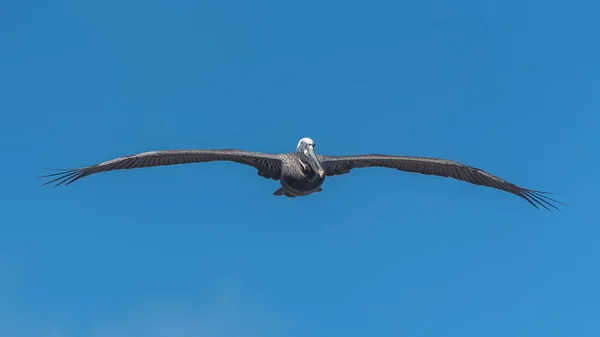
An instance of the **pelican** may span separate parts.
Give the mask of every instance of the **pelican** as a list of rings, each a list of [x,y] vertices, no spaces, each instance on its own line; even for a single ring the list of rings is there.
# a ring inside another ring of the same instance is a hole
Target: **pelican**
[[[322,185],[326,176],[335,176],[349,173],[352,169],[370,167],[385,167],[404,171],[452,178],[478,185],[486,186],[509,192],[522,198],[537,208],[541,206],[550,211],[550,207],[559,210],[551,201],[562,203],[547,196],[549,193],[520,187],[480,169],[457,162],[434,158],[372,154],[344,156],[324,156],[315,153],[315,142],[309,138],[301,138],[294,153],[270,154],[232,149],[214,150],[175,150],[151,151],[117,158],[82,168],[61,170],[57,173],[45,175],[38,178],[54,178],[43,185],[56,182],[55,187],[63,184],[68,185],[84,177],[97,173],[115,170],[216,161],[230,161],[251,166],[258,170],[258,175],[268,179],[279,180],[281,185],[274,193],[275,196],[285,196],[291,198],[308,195],[322,191]]]

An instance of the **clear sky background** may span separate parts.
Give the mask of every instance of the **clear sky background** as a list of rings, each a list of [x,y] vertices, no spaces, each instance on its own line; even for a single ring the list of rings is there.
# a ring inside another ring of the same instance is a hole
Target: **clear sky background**
[[[600,121],[600,6],[597,1],[504,0],[500,1],[200,1],[184,0],[24,1],[0,1],[0,128],[2,191],[0,199],[0,335],[14,337],[115,337],[330,336],[491,337],[498,336],[583,337],[600,335],[600,247],[600,219],[598,212]],[[377,153],[448,158],[479,167],[525,187],[564,193],[558,197],[569,205],[560,212],[539,211],[520,198],[506,193],[453,180],[383,169],[365,169],[325,180],[322,193],[294,199],[271,196],[279,183],[259,177],[255,169],[232,163],[212,163],[111,172],[87,177],[65,188],[39,187],[46,167],[77,167],[148,150],[198,148],[236,148],[274,153],[292,151],[301,137],[313,137],[319,153],[331,155]]]

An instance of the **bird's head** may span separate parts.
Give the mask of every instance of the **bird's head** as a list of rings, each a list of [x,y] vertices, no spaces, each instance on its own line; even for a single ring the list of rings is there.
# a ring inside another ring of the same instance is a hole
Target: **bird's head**
[[[300,140],[297,146],[296,152],[300,155],[301,160],[310,166],[313,171],[317,173],[320,177],[324,177],[325,173],[314,151],[315,146],[315,142],[311,139],[305,137]]]

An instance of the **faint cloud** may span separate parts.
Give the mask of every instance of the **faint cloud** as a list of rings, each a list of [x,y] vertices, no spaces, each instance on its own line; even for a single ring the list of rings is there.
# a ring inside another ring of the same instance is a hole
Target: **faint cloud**
[[[34,318],[23,316],[24,312],[17,307],[18,301],[12,296],[5,296],[11,293],[9,284],[15,284],[7,281],[14,279],[14,274],[0,270],[0,329],[0,336],[21,337],[152,337],[227,337],[231,336],[242,337],[266,337],[287,335],[282,329],[282,320],[256,300],[234,294],[231,290],[218,292],[219,295],[204,303],[196,303],[187,306],[181,303],[166,304],[149,301],[148,305],[139,305],[131,310],[125,317],[99,318],[90,326],[81,327],[81,322],[71,321],[63,314],[59,318],[51,312]],[[75,334],[74,329],[79,331]]]
[[[243,301],[238,297],[234,298],[226,295],[218,298],[207,310],[197,311],[182,309],[171,306],[160,306],[150,310],[146,309],[136,313],[129,318],[121,322],[110,324],[101,324],[95,330],[91,337],[131,337],[135,336],[152,337],[190,337],[194,336],[211,337],[226,337],[230,336],[261,337],[278,336],[282,335],[280,320],[274,317],[263,309],[247,301]]]

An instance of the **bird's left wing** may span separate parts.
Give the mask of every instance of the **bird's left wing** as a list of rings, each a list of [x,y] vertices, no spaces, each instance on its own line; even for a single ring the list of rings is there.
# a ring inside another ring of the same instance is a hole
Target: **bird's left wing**
[[[549,201],[562,203],[546,196],[547,192],[543,192],[520,187],[487,172],[477,168],[449,160],[433,158],[402,156],[395,156],[379,154],[369,154],[365,155],[343,156],[318,156],[327,176],[341,175],[348,173],[354,168],[375,167],[383,167],[392,168],[403,171],[445,177],[449,177],[474,184],[495,188],[514,194],[524,199],[537,208],[539,205],[549,210],[547,206],[559,209]]]
[[[121,157],[86,167],[80,168],[60,170],[60,172],[39,177],[41,178],[50,177],[54,178],[43,185],[56,182],[56,186],[63,184],[68,185],[79,179],[92,174],[103,172],[116,170],[193,163],[217,161],[230,161],[252,166],[258,169],[258,174],[263,177],[277,180],[280,178],[282,167],[281,160],[281,156],[277,154],[269,154],[258,152],[252,152],[230,149],[222,150],[176,150],[154,151]]]

